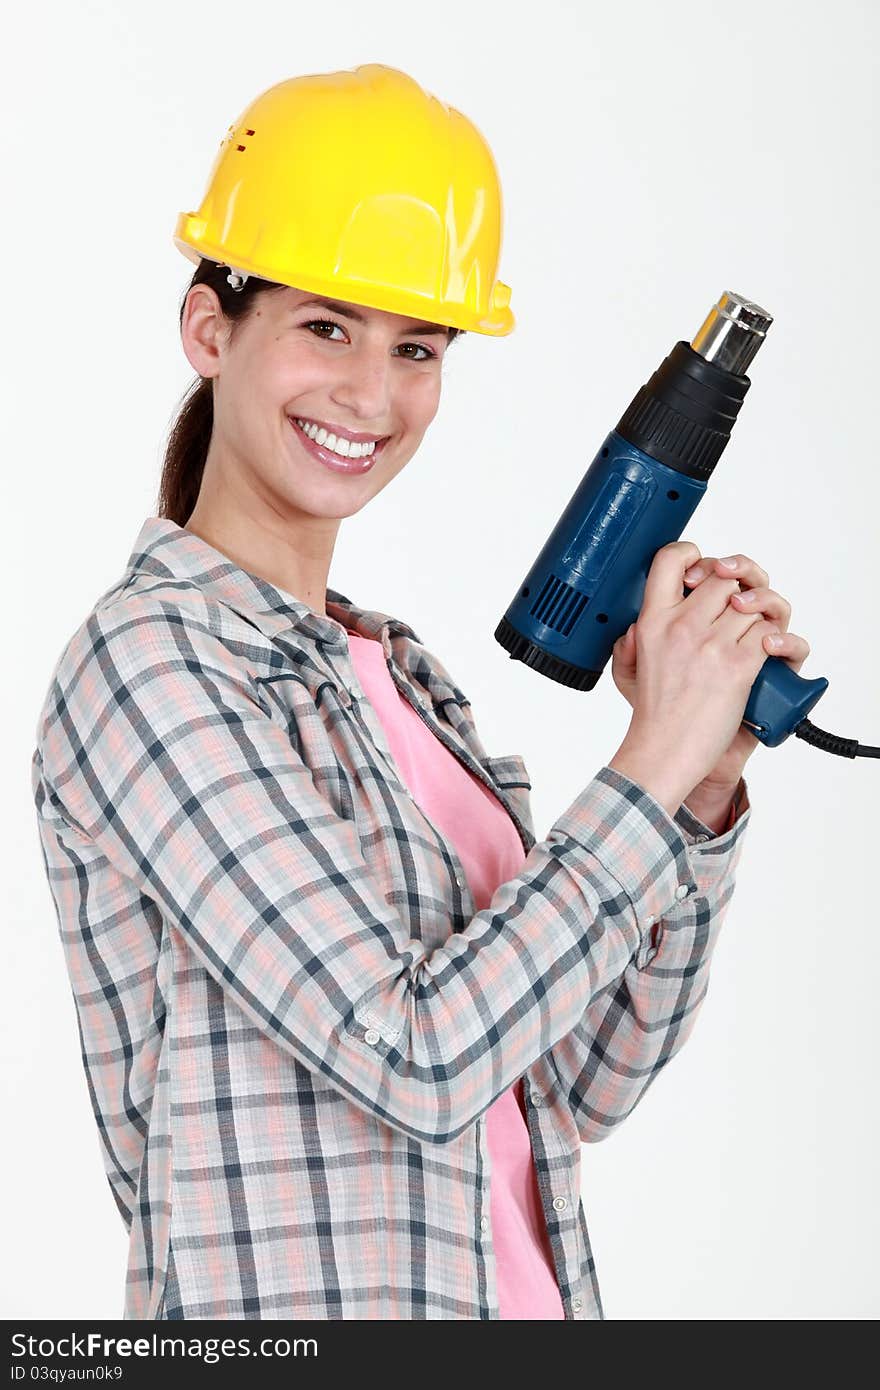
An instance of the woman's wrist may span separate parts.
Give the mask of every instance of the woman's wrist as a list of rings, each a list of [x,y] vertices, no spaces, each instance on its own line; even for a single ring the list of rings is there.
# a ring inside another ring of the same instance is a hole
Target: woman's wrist
[[[680,807],[687,792],[687,782],[683,784],[677,776],[668,753],[653,754],[645,748],[628,746],[625,739],[607,765],[634,780],[673,816]]]
[[[716,835],[723,833],[728,826],[732,808],[738,802],[743,780],[741,776],[737,783],[732,786],[720,786],[713,784],[701,783],[685,796],[683,803],[692,814],[706,825]]]
[[[722,833],[727,827],[733,805],[739,805],[744,795],[744,782],[742,776],[733,784],[705,780],[688,790],[676,777],[674,766],[667,752],[653,753],[644,746],[628,745],[625,739],[607,765],[625,774],[645,789],[673,817],[682,805],[716,834]]]

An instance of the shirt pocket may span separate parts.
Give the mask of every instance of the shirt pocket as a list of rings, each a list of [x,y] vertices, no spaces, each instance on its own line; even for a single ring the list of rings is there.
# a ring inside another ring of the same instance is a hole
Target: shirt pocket
[[[532,815],[530,794],[532,786],[529,771],[522,755],[517,752],[501,755],[486,755],[480,759],[482,765],[516,815],[524,825],[532,839],[536,838]]]
[[[530,776],[523,757],[518,752],[504,755],[486,756],[482,761],[487,770],[499,786],[531,790],[531,783]]]

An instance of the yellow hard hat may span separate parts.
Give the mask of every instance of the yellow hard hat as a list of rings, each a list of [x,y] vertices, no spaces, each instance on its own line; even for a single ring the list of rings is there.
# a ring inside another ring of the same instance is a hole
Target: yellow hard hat
[[[467,116],[428,93],[405,72],[380,64],[365,64],[352,69],[287,79],[269,88],[247,107],[222,140],[199,210],[179,214],[172,241],[196,265],[204,257],[231,268],[230,284],[240,289],[248,275],[404,315],[499,337],[512,332],[516,321],[509,307],[510,288],[496,278],[502,235],[502,195],[497,170],[489,145]]]

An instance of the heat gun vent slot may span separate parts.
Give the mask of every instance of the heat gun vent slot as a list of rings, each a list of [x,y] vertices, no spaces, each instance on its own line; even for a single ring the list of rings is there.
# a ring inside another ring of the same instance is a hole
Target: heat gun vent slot
[[[570,634],[588,601],[588,597],[580,593],[563,580],[551,573],[548,577],[530,611],[533,618],[566,637]]]

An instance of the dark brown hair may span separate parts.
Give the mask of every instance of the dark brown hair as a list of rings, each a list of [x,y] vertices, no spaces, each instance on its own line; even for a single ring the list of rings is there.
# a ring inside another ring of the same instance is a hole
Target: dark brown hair
[[[160,481],[157,514],[184,526],[192,514],[198,497],[213,428],[213,379],[198,376],[187,390],[169,434]],[[233,336],[238,324],[248,319],[259,296],[277,292],[288,287],[249,275],[242,289],[237,291],[227,282],[230,267],[202,258],[181,301],[179,319],[181,328],[187,294],[194,285],[205,283],[215,290],[223,313],[230,322]],[[451,326],[448,330],[448,343],[463,335],[465,331]]]

